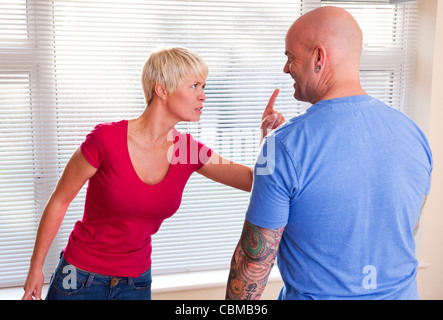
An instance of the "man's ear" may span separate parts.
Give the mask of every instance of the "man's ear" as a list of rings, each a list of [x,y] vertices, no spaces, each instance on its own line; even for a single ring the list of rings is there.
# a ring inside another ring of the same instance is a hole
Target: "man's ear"
[[[313,66],[315,70],[319,70],[325,67],[326,61],[326,50],[324,46],[320,45],[319,45],[315,47],[313,54],[313,60],[314,66]]]
[[[168,95],[168,91],[166,90],[165,86],[159,83],[156,83],[155,88],[154,87],[156,95],[161,99],[164,100],[166,99]]]

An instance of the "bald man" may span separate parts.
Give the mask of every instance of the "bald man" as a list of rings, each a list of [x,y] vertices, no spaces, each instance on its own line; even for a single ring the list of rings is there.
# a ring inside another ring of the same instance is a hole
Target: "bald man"
[[[233,255],[226,293],[226,299],[257,299],[261,296],[277,254],[277,262],[284,284],[278,299],[418,299],[416,276],[418,263],[415,254],[414,232],[423,205],[430,188],[432,165],[432,156],[426,137],[408,117],[365,93],[359,81],[359,69],[362,44],[362,32],[354,18],[345,10],[329,6],[314,10],[300,17],[289,29],[286,39],[287,62],[283,70],[294,79],[294,98],[313,104],[308,110],[267,136],[254,169],[254,182],[242,235]]]

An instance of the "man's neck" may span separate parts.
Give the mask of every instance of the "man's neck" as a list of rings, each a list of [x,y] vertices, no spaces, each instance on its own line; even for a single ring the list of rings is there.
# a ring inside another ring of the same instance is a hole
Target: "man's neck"
[[[326,92],[326,93],[320,96],[315,103],[322,100],[327,100],[352,96],[363,95],[367,94],[361,85],[359,81],[358,82],[354,81],[343,81],[331,86]]]

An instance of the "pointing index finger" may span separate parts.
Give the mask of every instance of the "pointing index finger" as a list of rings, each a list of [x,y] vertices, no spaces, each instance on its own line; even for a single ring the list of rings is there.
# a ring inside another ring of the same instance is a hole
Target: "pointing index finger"
[[[269,100],[269,101],[265,109],[266,113],[271,114],[273,111],[274,104],[280,91],[280,88],[276,88],[273,93]]]

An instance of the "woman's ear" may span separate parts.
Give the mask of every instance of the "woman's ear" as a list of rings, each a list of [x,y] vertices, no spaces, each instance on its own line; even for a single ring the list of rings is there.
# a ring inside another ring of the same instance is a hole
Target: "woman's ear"
[[[166,89],[162,84],[158,83],[156,83],[154,90],[155,90],[155,94],[161,99],[164,100],[166,99],[168,95],[168,91]]]

